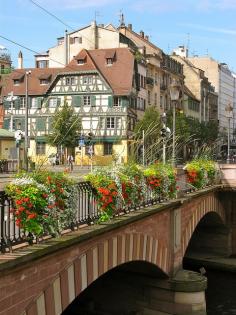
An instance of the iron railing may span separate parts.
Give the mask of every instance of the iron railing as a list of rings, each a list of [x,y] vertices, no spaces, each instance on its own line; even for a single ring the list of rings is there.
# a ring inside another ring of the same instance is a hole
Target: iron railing
[[[11,209],[14,207],[13,200],[7,196],[5,192],[1,191],[0,194],[0,253],[10,252],[18,245],[26,245],[30,243],[39,241],[41,241],[31,234],[26,232],[17,225],[14,215]],[[76,184],[77,188],[75,197],[75,212],[74,219],[65,229],[65,231],[70,230],[75,230],[84,225],[89,225],[95,223],[99,218],[99,208],[96,196],[96,190],[91,186],[90,182],[81,182]],[[142,208],[156,204],[168,199],[167,195],[155,194],[151,188],[146,188],[141,197],[127,205],[124,204],[124,200],[122,198],[118,198],[118,202],[116,204],[116,209],[114,212],[114,216],[118,216]],[[182,185],[181,190],[186,193],[186,183]],[[41,240],[45,239],[42,236]],[[48,237],[49,235],[44,235]]]

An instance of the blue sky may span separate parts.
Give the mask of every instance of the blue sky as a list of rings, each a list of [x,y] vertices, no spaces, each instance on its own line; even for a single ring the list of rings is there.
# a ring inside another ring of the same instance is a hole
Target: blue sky
[[[106,24],[111,22],[117,27],[119,23],[119,11],[123,11],[126,24],[131,23],[135,31],[143,30],[145,34],[150,36],[151,41],[167,53],[171,52],[177,46],[189,43],[190,55],[209,55],[221,62],[225,62],[236,72],[236,0],[146,0],[51,0],[34,0],[39,4],[75,29],[88,25],[93,19],[97,11],[97,22]],[[39,9],[29,0],[0,0],[0,35],[22,44],[38,52],[42,52],[55,45],[57,37],[63,36],[66,27]],[[34,54],[8,42],[0,37],[0,44],[8,48],[12,57],[13,65],[17,65],[17,55],[20,49],[22,50],[24,57],[24,67],[34,67]]]

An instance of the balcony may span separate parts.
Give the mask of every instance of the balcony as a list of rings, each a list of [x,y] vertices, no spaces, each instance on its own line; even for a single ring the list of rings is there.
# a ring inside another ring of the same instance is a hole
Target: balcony
[[[154,79],[151,77],[147,77],[146,80],[146,84],[152,86],[154,86]]]
[[[11,73],[12,69],[10,68],[1,68],[0,71],[0,75],[8,74]]]

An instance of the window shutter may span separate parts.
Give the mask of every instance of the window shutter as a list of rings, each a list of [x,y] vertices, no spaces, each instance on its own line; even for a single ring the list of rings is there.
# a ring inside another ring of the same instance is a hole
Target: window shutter
[[[38,99],[37,97],[37,109],[41,109],[42,107],[43,98],[39,97]]]
[[[19,98],[15,100],[14,103],[15,109],[19,109],[21,104],[20,103],[20,99]]]
[[[73,96],[72,99],[72,105],[75,107],[80,107],[81,105],[81,96],[77,95],[75,96]]]
[[[113,96],[108,96],[108,107],[112,107],[113,105]]]
[[[91,97],[91,106],[96,106],[96,97],[97,96],[93,95]]]
[[[11,106],[10,101],[4,100],[4,104],[3,102],[4,106],[4,108],[5,110],[10,109]]]
[[[128,107],[129,103],[129,100],[126,98],[122,98],[121,101],[121,106],[124,107]]]
[[[61,103],[61,98],[57,98],[57,107],[59,107]]]
[[[37,118],[36,123],[36,130],[39,131],[45,131],[46,127],[46,118],[44,117],[39,117],[41,118]]]
[[[53,123],[53,118],[52,117],[48,117],[48,132],[50,132],[53,126],[52,127]]]
[[[9,130],[10,124],[10,119],[8,118],[4,118],[3,128]]]

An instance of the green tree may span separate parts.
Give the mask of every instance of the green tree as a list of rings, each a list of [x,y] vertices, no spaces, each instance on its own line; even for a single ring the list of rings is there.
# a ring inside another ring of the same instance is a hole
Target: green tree
[[[65,148],[74,148],[77,144],[77,138],[81,130],[81,121],[78,114],[75,113],[74,108],[69,106],[67,102],[64,102],[63,106],[57,110],[53,118],[51,127],[52,129],[51,133],[48,136],[48,142],[54,146],[61,146]]]

